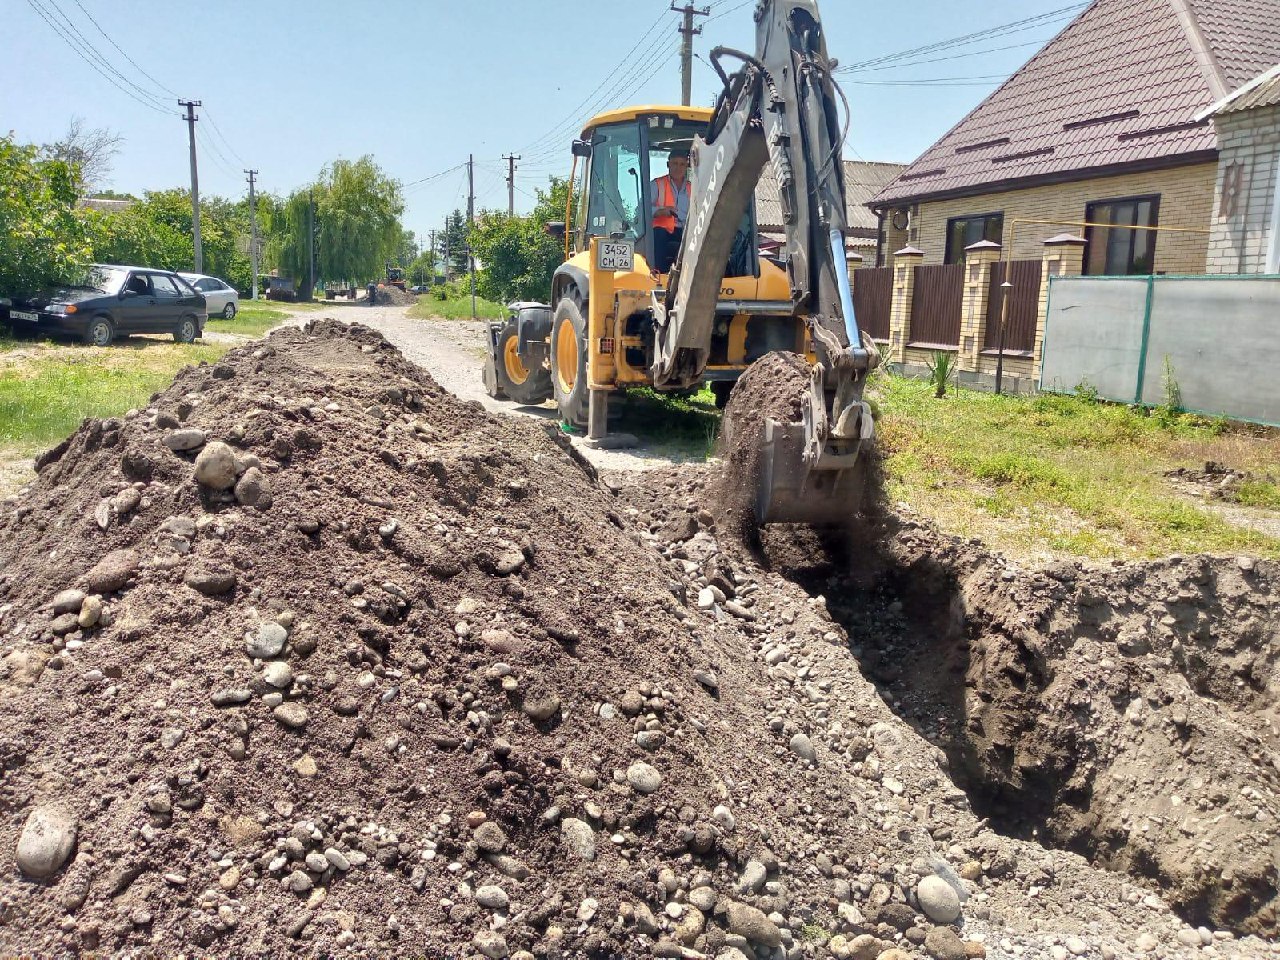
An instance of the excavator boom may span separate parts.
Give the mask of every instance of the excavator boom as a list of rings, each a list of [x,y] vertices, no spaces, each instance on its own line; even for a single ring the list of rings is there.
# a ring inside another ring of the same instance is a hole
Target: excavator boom
[[[720,284],[738,227],[766,162],[771,164],[780,190],[786,238],[785,253],[793,313],[805,319],[816,358],[800,424],[769,421],[764,427],[756,501],[757,520],[766,522],[836,523],[854,514],[861,503],[874,434],[871,410],[862,398],[866,377],[880,358],[869,340],[858,330],[844,254],[845,190],[835,83],[815,0],[758,0],[756,8],[757,39],[755,56],[721,47],[711,53],[724,84],[706,138],[694,141],[691,204],[682,244],[665,290],[654,294],[656,341],[652,376],[657,387],[690,387],[703,377]],[[727,58],[742,64],[730,75],[720,64]]]

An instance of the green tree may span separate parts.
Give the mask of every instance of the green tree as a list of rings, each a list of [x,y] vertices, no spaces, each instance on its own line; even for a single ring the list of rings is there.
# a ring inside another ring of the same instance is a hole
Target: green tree
[[[491,212],[485,213],[471,232],[471,246],[484,267],[477,277],[478,292],[488,299],[504,302],[515,300],[549,300],[553,273],[563,260],[563,246],[561,241],[546,234],[544,227],[550,221],[562,219],[568,188],[567,181],[552,177],[547,190],[537,190],[537,203],[530,215],[523,217]]]
[[[300,291],[305,290],[310,267],[309,229],[312,221],[311,207],[314,203],[315,283],[343,280],[362,282],[384,275],[386,261],[396,259],[404,232],[399,219],[404,207],[398,182],[387,176],[368,155],[357,161],[339,160],[323,169],[317,183],[294,192],[285,200],[275,220],[268,254],[283,274],[294,277]]]
[[[40,159],[38,147],[18,144],[12,137],[0,137],[0,294],[25,294],[55,281],[67,279],[91,257],[83,222],[74,211],[76,171],[67,162],[56,159]]]
[[[443,229],[437,242],[448,277],[456,278],[466,275],[468,271],[467,238],[466,220],[462,212],[456,209],[446,217]]]

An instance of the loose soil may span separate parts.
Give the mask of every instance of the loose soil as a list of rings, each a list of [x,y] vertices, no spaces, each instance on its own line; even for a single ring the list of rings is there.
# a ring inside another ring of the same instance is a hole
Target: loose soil
[[[219,363],[186,369],[136,417],[91,421],[39,461],[35,484],[0,510],[0,952],[44,955],[153,950],[224,955],[386,955],[529,957],[912,958],[1174,955],[1265,956],[1275,923],[1259,865],[1274,854],[1274,565],[1187,558],[1156,567],[1026,572],[904,520],[882,550],[781,527],[744,546],[707,510],[719,480],[710,469],[601,476],[554,428],[529,418],[499,418],[450,395],[370,328],[322,321],[231,351]],[[1137,880],[1014,836],[1032,825],[1111,838],[1085,852],[1136,872]],[[1160,848],[1176,844],[1199,869],[1178,875]],[[1222,929],[1193,929],[1168,909],[1164,888],[1192,921],[1202,914]],[[1096,787],[1117,812],[1088,805]]]

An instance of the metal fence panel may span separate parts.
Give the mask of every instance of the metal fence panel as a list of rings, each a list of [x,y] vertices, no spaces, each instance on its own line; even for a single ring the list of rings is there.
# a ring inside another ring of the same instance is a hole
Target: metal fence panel
[[[893,267],[873,268],[865,267],[853,271],[853,300],[859,327],[875,339],[889,340]]]
[[[1041,259],[1013,261],[1010,265],[1003,261],[993,264],[990,279],[984,350],[997,351],[1000,345],[1000,324],[1002,319],[1004,292],[1003,284],[1007,266],[1012,286],[1010,293],[1004,340],[1005,353],[1024,353],[1030,357],[1034,347],[1038,317],[1042,267]]]
[[[954,348],[958,347],[964,294],[964,282],[965,264],[928,265],[915,268],[915,283],[912,304],[909,346]]]
[[[1148,290],[1148,278],[1052,278],[1050,286],[1041,375],[1041,390],[1071,393],[1085,380],[1104,398],[1125,402],[1134,401],[1143,344],[1143,326]]]
[[[1150,328],[1141,399],[1145,404],[1158,405],[1165,402],[1165,357],[1181,395],[1181,405],[1186,410],[1270,423],[1280,423],[1280,278],[1261,277],[1213,279],[1156,277],[1152,300]]]

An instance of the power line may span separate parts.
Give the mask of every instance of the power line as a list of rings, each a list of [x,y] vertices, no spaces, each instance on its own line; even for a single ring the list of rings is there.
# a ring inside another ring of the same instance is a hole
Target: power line
[[[217,137],[227,148],[230,153],[241,163],[248,163],[238,153],[230,142],[224,135],[206,107],[204,114],[204,119],[208,121]]]
[[[211,138],[202,133],[197,133],[197,143],[206,148],[206,156],[210,157],[223,173],[234,179],[237,175],[231,163],[225,155],[223,155]],[[207,112],[203,118],[207,119]]]
[[[174,97],[179,96],[148,73],[127,54],[105,31],[79,0],[73,0],[76,5],[108,42],[133,66],[145,77],[166,93]]]
[[[141,98],[119,83],[108,73],[104,72],[93,60],[89,59],[76,43],[71,39],[69,34],[55,23],[38,4],[35,0],[27,0],[28,5],[34,10],[67,45],[71,50],[104,79],[131,98],[142,105],[158,112],[168,114],[167,110],[147,100]]]
[[[530,152],[550,139],[561,135],[563,128],[572,126],[580,115],[582,108],[620,71],[628,66],[628,60],[644,42],[665,20],[665,16],[668,11],[663,10],[628,52],[619,60],[614,68],[601,82],[567,117],[542,136],[520,148],[522,152]]]
[[[1047,38],[1019,43],[965,52],[944,57],[897,62],[855,70],[851,67],[848,72],[875,71],[898,69],[914,66],[967,58],[988,53],[999,52],[1031,46],[1040,46],[1047,42]]]
[[[163,97],[141,87],[114,67],[80,31],[58,4],[55,0],[40,0],[42,6],[46,3],[62,20],[83,46],[83,49],[107,70],[136,91],[144,98],[154,102],[158,106],[162,105],[165,101]]]
[[[839,68],[839,72],[853,72],[875,66],[935,52],[939,50],[981,41],[1042,25],[1046,22],[1063,17],[1088,5],[1087,3],[1077,3],[1028,18],[994,26],[983,30],[934,42],[923,46],[885,55],[865,61],[845,65]]]
[[[708,24],[714,21],[730,14],[752,3],[756,3],[756,0],[745,0],[726,10],[715,14],[706,21]]]

